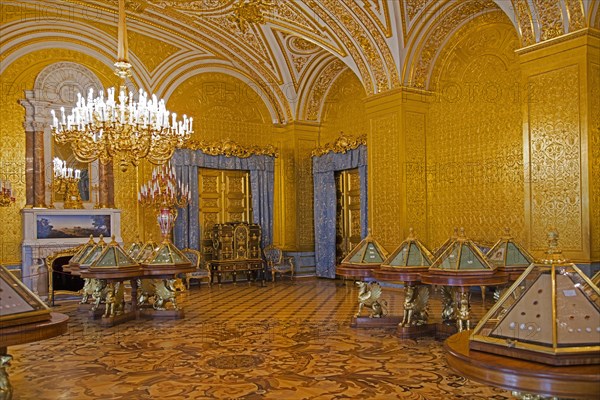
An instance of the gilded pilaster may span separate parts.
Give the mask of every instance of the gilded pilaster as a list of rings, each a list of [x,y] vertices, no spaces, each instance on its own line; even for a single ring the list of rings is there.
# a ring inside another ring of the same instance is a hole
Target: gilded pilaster
[[[598,61],[600,57],[600,37],[596,31],[582,30],[541,44],[525,48],[518,51],[522,74],[522,84],[529,91],[523,106],[524,158],[525,163],[526,219],[531,249],[536,253],[544,249],[547,228],[552,225],[560,232],[563,251],[571,259],[582,262],[599,261],[599,238],[598,209],[600,204],[597,185],[600,178],[598,167],[598,76]]]
[[[314,123],[296,121],[278,129],[277,133],[280,138],[276,144],[279,149],[279,156],[276,160],[275,173],[274,241],[289,251],[314,251],[314,230],[312,164],[311,151],[317,146],[319,126]]]
[[[409,227],[414,227],[424,239],[426,234],[426,221],[424,216],[426,207],[425,144],[425,125],[427,117],[428,96],[425,92],[406,89],[400,89],[367,98],[365,102],[366,115],[370,122],[370,127],[367,141],[369,186],[368,190],[369,206],[369,226],[373,235],[386,249],[393,249],[408,234]]]

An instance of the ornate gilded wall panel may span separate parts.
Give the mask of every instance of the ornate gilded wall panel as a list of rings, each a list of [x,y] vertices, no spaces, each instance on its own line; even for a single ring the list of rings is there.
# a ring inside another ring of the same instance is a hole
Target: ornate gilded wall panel
[[[346,67],[340,60],[334,59],[321,71],[312,86],[306,102],[305,109],[301,116],[310,121],[315,121],[319,119],[324,99],[332,83]]]
[[[315,238],[314,235],[314,209],[313,205],[314,197],[314,188],[312,174],[312,163],[311,152],[317,142],[313,139],[298,139],[296,142],[296,174],[295,181],[298,189],[296,202],[297,218],[297,230],[298,250],[313,250]]]
[[[369,178],[369,225],[375,238],[387,249],[392,249],[402,241],[402,233],[398,226],[401,216],[403,199],[401,198],[402,188],[402,167],[399,162],[399,155],[402,145],[399,134],[400,126],[398,115],[395,111],[371,120],[371,134],[368,138],[369,164],[368,168]]]
[[[355,74],[351,70],[346,70],[336,79],[329,92],[324,105],[320,137],[320,143],[324,144],[332,141],[339,136],[341,131],[350,136],[358,136],[367,133],[368,121],[365,112],[364,102],[362,100],[366,95],[364,89]]]
[[[406,223],[407,227],[412,227],[422,240],[426,241],[427,227],[426,220],[427,194],[425,137],[426,139],[426,117],[424,113],[412,112],[404,112],[405,155],[405,165],[404,169],[405,173],[406,189]],[[408,235],[408,232],[404,232],[403,235]]]
[[[519,40],[512,26],[507,23],[479,24],[476,18],[473,23],[457,33],[447,45],[448,51],[435,68],[439,71],[436,96],[430,107],[427,132],[427,217],[429,246],[436,247],[452,234],[455,227],[464,227],[469,237],[482,242],[494,242],[507,226],[520,241],[525,237],[521,106],[519,96],[520,74],[514,51],[519,45]]]
[[[596,261],[600,261],[600,159],[600,64],[590,64],[590,71],[590,116],[588,130],[589,139],[588,142],[588,148],[590,151],[589,167],[590,171],[590,208],[591,242],[591,258]]]
[[[177,110],[179,115],[187,114],[194,117],[194,132],[192,140],[212,142],[228,138],[241,145],[248,146],[256,145],[265,146],[273,143],[273,128],[269,112],[263,100],[246,82],[231,76],[220,73],[204,73],[194,76],[181,83],[174,91],[168,101],[167,108]]]
[[[529,77],[528,82],[533,95],[528,102],[530,154],[531,220],[531,245],[533,250],[543,250],[546,245],[546,228],[553,225],[561,234],[561,245],[564,250],[582,251],[582,232],[581,145],[579,115],[579,88],[580,82],[578,65],[573,65]]]

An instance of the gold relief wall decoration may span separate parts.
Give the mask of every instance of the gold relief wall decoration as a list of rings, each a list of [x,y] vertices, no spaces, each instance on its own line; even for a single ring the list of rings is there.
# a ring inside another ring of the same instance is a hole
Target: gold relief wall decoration
[[[532,0],[537,12],[538,21],[541,33],[540,36],[540,41],[543,41],[557,37],[565,33],[563,25],[562,11],[560,2],[553,0]]]
[[[586,25],[583,7],[581,0],[564,0],[568,15],[569,19],[569,33],[585,27]]]
[[[591,227],[591,260],[600,261],[600,184],[598,183],[600,180],[600,64],[591,64],[590,69],[590,95],[591,103],[590,105],[589,138],[588,148],[590,149],[590,208],[591,213],[590,217]]]
[[[331,86],[324,103],[321,120],[321,128],[319,142],[324,143],[334,140],[341,132],[355,136],[367,132],[368,126],[368,121],[363,100],[366,96],[365,90],[356,76],[351,70],[347,69],[339,75],[339,76]]]
[[[237,78],[221,73],[202,73],[191,77],[179,85],[173,92],[168,101],[168,107],[178,110],[179,114],[195,115],[194,123],[195,133],[191,140],[213,143],[228,137],[240,146],[249,147],[254,146],[265,147],[273,143],[273,126],[271,116],[264,101],[250,85]]]
[[[417,232],[421,232],[421,238],[424,239],[427,232],[427,219],[426,221],[427,199],[426,160],[426,114],[418,112],[407,112],[404,113],[405,135],[405,156],[404,177],[406,184],[406,226],[413,229]],[[406,235],[407,231],[402,233]]]
[[[394,59],[384,36],[379,33],[381,25],[373,22],[372,18],[368,18],[368,14],[363,7],[353,0],[345,0],[346,7],[350,8],[366,28],[367,32],[371,35],[375,44],[373,49],[370,44],[364,47],[365,53],[369,55],[370,67],[373,70],[377,80],[377,92],[383,92],[389,89],[396,88],[400,86],[399,72]],[[356,28],[352,29],[353,32],[360,25],[356,24]]]
[[[412,62],[409,81],[409,85],[418,88],[426,88],[430,70],[433,62],[438,51],[446,40],[449,34],[466,21],[472,21],[474,16],[487,10],[492,11],[498,11],[497,5],[491,0],[472,1],[456,2],[455,6],[439,16],[438,20],[429,30],[428,35],[417,50],[417,54]]]
[[[361,76],[361,80],[368,94],[374,94],[374,85],[368,67],[365,63],[352,38],[351,39],[340,25],[342,18],[347,20],[347,16],[344,18],[344,15],[339,15],[335,13],[336,9],[341,6],[336,2],[338,1],[327,0],[326,4],[331,5],[332,9],[326,9],[320,4],[313,0],[307,0],[307,4],[315,14],[318,17],[322,19],[325,24],[330,28],[343,44],[350,54],[356,64]],[[308,120],[315,120],[316,118],[307,117]],[[311,116],[307,112],[306,116]]]
[[[546,226],[553,226],[560,232],[562,250],[582,251],[582,238],[581,145],[579,118],[579,70],[577,64],[529,77],[529,87],[533,94],[528,101],[529,127],[529,174],[531,197],[530,223],[532,228],[531,239],[531,250],[544,250],[546,235]]]
[[[520,72],[514,51],[519,45],[519,39],[511,23],[490,23],[482,16],[461,28],[449,41],[438,59],[432,79],[436,92],[429,109],[426,156],[427,160],[427,210],[428,240],[431,247],[439,246],[453,231],[454,227],[465,227],[473,239],[484,242],[493,242],[507,225],[518,240],[523,240],[525,235],[524,212],[523,149],[521,104],[519,94]]]
[[[295,146],[292,140],[290,144],[288,141],[284,152],[282,149],[282,156],[277,160],[283,164],[282,182],[282,191],[283,201],[279,206],[283,207],[282,214],[282,222],[283,228],[281,231],[284,236],[282,242],[287,248],[297,248],[298,239],[298,235],[296,231],[299,224],[297,223],[299,216],[297,211],[299,194],[298,191],[298,185],[296,181],[297,169],[295,152],[294,148]]]
[[[369,183],[368,193],[369,201],[369,225],[375,238],[387,249],[393,248],[403,240],[403,233],[397,228],[402,210],[402,200],[399,194],[402,190],[402,167],[399,163],[398,156],[401,147],[399,131],[400,127],[399,119],[396,112],[391,112],[386,115],[371,119],[371,133],[369,137],[369,163],[368,167]]]
[[[323,101],[331,84],[336,78],[346,67],[343,62],[337,59],[333,59],[321,72],[313,84],[305,106],[304,115],[305,119],[311,121],[316,121],[319,119]]]
[[[278,156],[278,150],[272,145],[266,145],[265,147],[253,146],[246,147],[238,144],[230,139],[223,139],[211,143],[204,141],[190,141],[183,147],[192,150],[200,150],[206,154],[217,156],[218,155],[224,155],[228,157],[234,156],[232,157],[246,158],[255,155],[266,155],[276,157]]]
[[[297,156],[296,163],[296,184],[299,189],[297,197],[297,212],[298,250],[305,251],[312,251],[314,248],[314,211],[313,207],[314,195],[314,188],[312,174],[312,160],[310,153],[315,144],[314,139],[298,139],[296,142],[296,152]]]
[[[367,135],[362,135],[355,137],[350,135],[346,135],[342,131],[339,136],[333,141],[329,143],[327,143],[312,150],[311,156],[320,156],[326,154],[330,152],[339,153],[345,153],[350,150],[356,149],[361,145],[367,145]]]
[[[141,60],[146,70],[151,73],[163,62],[172,56],[172,55],[181,50],[181,48],[157,39],[141,34],[130,29],[127,34],[128,38],[129,49],[135,56]]]
[[[530,9],[527,0],[511,0],[514,8],[520,31],[521,37],[521,42],[523,46],[527,46],[531,45],[535,43],[535,36],[532,18]]]

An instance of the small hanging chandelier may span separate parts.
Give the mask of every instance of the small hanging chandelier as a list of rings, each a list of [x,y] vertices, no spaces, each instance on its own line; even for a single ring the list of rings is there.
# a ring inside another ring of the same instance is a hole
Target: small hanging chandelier
[[[98,159],[105,165],[113,160],[118,161],[122,171],[126,171],[130,164],[137,166],[140,159],[146,159],[154,164],[160,165],[168,161],[176,148],[180,148],[193,134],[193,119],[183,115],[182,120],[177,120],[177,113],[171,113],[166,109],[164,100],[158,98],[154,95],[150,96],[140,88],[136,103],[133,98],[133,92],[127,92],[126,79],[131,76],[131,65],[128,60],[125,14],[125,0],[119,0],[118,49],[118,61],[114,64],[116,68],[115,73],[122,80],[117,99],[114,88],[109,88],[105,94],[101,90],[96,98],[92,88],[85,99],[79,92],[77,103],[72,109],[70,115],[66,115],[64,107],[60,109],[60,119],[52,109],[52,132],[57,143],[70,145],[77,159],[82,162],[91,162]]]

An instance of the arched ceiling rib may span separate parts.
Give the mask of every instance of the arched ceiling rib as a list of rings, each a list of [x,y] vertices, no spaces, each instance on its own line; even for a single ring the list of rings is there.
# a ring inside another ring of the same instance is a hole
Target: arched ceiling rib
[[[266,101],[276,123],[283,123],[300,118],[319,118],[321,106],[316,105],[325,78],[334,70],[350,69],[358,76],[368,96],[406,85],[427,88],[429,75],[441,48],[457,29],[476,16],[501,11],[506,14],[519,34],[523,47],[583,28],[599,24],[598,0],[235,0],[126,0],[131,57],[136,69],[136,78],[142,86],[163,96],[173,91],[172,82],[178,82],[182,76],[218,69],[246,79]],[[10,61],[18,52],[17,47],[41,48],[64,37],[66,46],[75,41],[105,58],[116,56],[116,0],[5,0],[3,4],[2,34],[0,38],[3,48],[11,50],[1,58]],[[253,8],[255,17],[245,17],[239,10]]]

